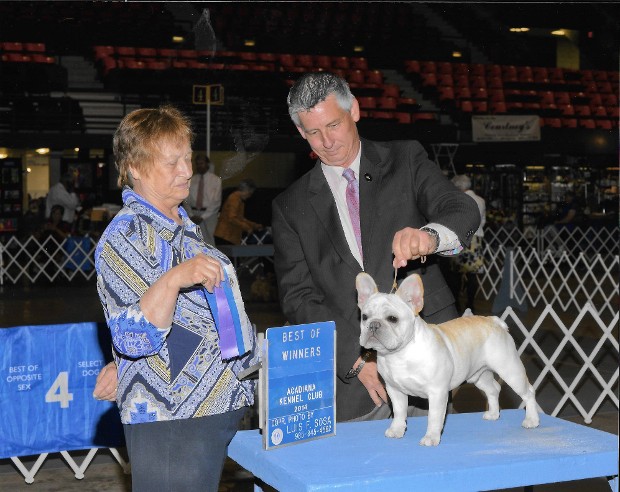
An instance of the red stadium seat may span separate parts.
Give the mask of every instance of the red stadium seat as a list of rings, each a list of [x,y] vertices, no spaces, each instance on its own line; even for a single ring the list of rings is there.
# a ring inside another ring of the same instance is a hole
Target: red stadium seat
[[[561,119],[562,123],[562,127],[565,128],[576,128],[578,127],[577,120],[576,118],[563,118]]]
[[[314,65],[314,60],[312,55],[306,54],[299,54],[297,55],[296,56],[296,65],[307,69],[311,69]]]
[[[326,70],[330,70],[331,68],[331,56],[327,55],[315,55],[314,58],[314,66]]]
[[[349,71],[348,71],[346,79],[350,83],[361,85],[365,83],[365,79],[364,72],[361,70],[351,70]]]
[[[420,62],[416,60],[405,60],[404,64],[405,66],[405,72],[408,73],[420,73],[421,71]]]
[[[440,87],[438,88],[439,96],[439,100],[442,101],[447,101],[454,100],[455,96],[454,89],[451,87],[443,86],[445,87]]]
[[[383,96],[388,97],[393,97],[397,98],[400,97],[400,87],[396,84],[384,84],[383,87]]]
[[[612,128],[612,123],[610,120],[606,119],[604,120],[595,120],[596,127],[599,129],[606,130],[611,130]]]
[[[412,118],[411,113],[405,112],[396,112],[395,111],[394,116],[397,121],[402,124],[411,124],[412,120]]]
[[[365,82],[369,84],[376,84],[380,86],[384,85],[383,84],[383,75],[381,71],[379,70],[368,70],[370,71],[365,71]]]
[[[473,110],[473,105],[472,101],[468,100],[460,100],[458,104],[460,111],[464,112],[465,113],[472,113],[474,109]]]
[[[31,53],[41,53],[39,54],[45,53],[46,49],[46,48],[45,44],[41,42],[33,43],[28,42],[23,44],[24,50]]]
[[[484,114],[488,113],[488,104],[486,100],[484,101],[473,101],[473,112],[476,113],[480,114]]]
[[[367,96],[363,96],[361,97],[357,97],[357,98],[360,108],[367,109],[375,109],[377,106],[377,102],[375,97]]]
[[[350,67],[354,69],[359,69],[364,71],[368,70],[368,62],[366,58],[362,57],[351,57],[349,60]]]
[[[439,74],[437,79],[437,83],[438,87],[450,87],[454,86],[454,80],[452,75],[450,74]]]
[[[491,112],[495,114],[506,114],[507,112],[507,107],[505,102],[500,101],[496,101],[491,103]]]
[[[144,47],[139,47],[137,48],[136,49],[136,55],[143,58],[153,58],[157,56],[157,50],[156,48]]]
[[[394,119],[394,115],[392,112],[384,111],[371,111],[370,114],[371,117],[377,119]]]
[[[118,56],[125,57],[135,57],[136,55],[136,51],[135,47],[121,46],[119,46],[115,48],[115,52]]]
[[[377,107],[383,109],[396,109],[397,107],[397,99],[393,97],[388,97],[382,96],[384,97],[378,97],[377,100]]]
[[[560,118],[544,118],[544,126],[554,128],[560,128],[562,127],[562,123]]]
[[[332,67],[341,69],[346,70],[350,68],[349,58],[345,56],[333,56],[332,59]]]
[[[583,119],[584,118],[580,119],[578,123],[580,128],[593,129],[597,128],[596,127],[594,120],[589,118]]]
[[[23,51],[23,43],[19,42],[2,42],[1,45],[3,51],[8,52],[12,51],[15,52],[19,52]]]
[[[420,63],[421,69],[421,73],[431,73],[436,74],[437,72],[437,65],[435,61],[423,61],[421,62]]]

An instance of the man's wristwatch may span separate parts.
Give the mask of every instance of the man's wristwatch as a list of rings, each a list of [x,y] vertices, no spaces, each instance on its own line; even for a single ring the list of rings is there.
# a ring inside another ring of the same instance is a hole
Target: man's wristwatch
[[[346,379],[350,379],[357,376],[358,375],[368,359],[370,357],[371,353],[370,351],[366,351],[362,356],[360,363],[355,368],[351,368],[348,372],[345,377]]]
[[[432,254],[436,253],[439,247],[440,241],[439,233],[436,230],[429,227],[423,227],[419,230],[424,231],[433,237],[434,237],[435,241],[435,249],[428,254]]]

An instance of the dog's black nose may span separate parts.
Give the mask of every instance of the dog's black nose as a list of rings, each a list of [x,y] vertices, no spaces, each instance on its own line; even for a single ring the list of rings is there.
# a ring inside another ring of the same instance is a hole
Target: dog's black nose
[[[368,329],[373,333],[377,331],[380,327],[380,322],[378,321],[371,321],[368,326]]]

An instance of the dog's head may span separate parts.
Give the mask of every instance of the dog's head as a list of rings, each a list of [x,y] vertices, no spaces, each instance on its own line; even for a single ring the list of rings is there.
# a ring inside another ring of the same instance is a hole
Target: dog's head
[[[358,305],[361,311],[361,325],[360,346],[375,349],[379,355],[395,351],[413,339],[416,317],[423,307],[423,286],[420,276],[416,274],[410,275],[403,281],[395,294],[389,294],[379,293],[375,282],[371,276],[363,272],[356,277],[356,285],[358,296]]]

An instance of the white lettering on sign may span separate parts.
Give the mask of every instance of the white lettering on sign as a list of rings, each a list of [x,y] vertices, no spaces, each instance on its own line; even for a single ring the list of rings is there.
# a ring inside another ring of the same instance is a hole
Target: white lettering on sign
[[[321,353],[321,349],[320,345],[315,347],[309,347],[298,349],[290,350],[286,350],[282,352],[282,357],[284,361],[291,360],[303,359],[316,357],[320,357]]]

